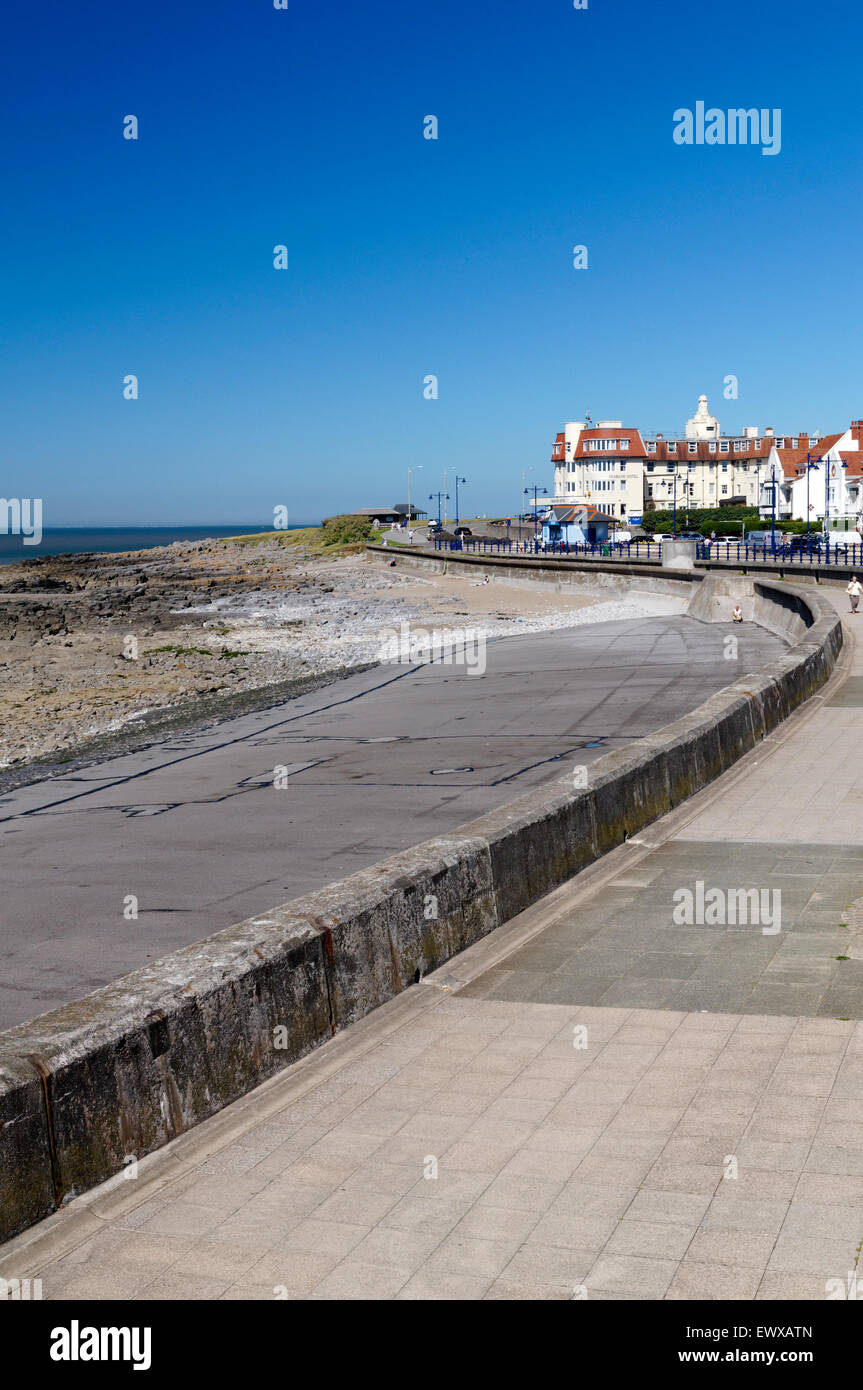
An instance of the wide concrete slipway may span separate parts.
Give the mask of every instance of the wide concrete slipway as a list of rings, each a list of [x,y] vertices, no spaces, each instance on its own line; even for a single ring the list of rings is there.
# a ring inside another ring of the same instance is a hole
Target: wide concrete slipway
[[[619,568],[605,570],[482,559],[504,582],[673,589],[690,585],[689,613],[705,621],[726,621],[736,600],[754,620],[790,640],[787,654],[724,689],[691,713],[629,749],[606,755],[591,765],[589,787],[578,789],[564,778],[436,839],[420,844],[334,885],[239,924],[66,1006],[0,1035],[0,1240],[6,1240],[84,1192],[223,1108],[489,933],[719,776],[829,679],[842,643],[841,625],[832,606],[816,593],[777,581],[729,575],[622,574]],[[428,558],[434,567],[454,563]]]

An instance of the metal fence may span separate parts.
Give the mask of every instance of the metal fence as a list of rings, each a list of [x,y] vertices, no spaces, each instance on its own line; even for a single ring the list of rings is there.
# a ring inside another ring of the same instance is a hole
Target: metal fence
[[[801,543],[792,545],[786,542],[773,547],[769,544],[751,544],[747,542],[696,542],[696,558],[703,561],[718,560],[737,564],[767,562],[785,564],[802,568],[823,565],[863,568],[863,542],[852,544],[816,540],[808,543],[801,537]],[[533,541],[515,542],[510,540],[480,537],[451,540],[436,537],[433,542],[435,550],[458,551],[474,554],[552,557],[556,556],[588,558],[638,559],[660,559],[661,544],[641,539],[627,542],[574,543]]]

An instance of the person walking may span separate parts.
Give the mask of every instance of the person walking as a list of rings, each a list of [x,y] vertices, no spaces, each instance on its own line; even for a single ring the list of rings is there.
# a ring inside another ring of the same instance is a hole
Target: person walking
[[[852,615],[857,613],[859,601],[863,588],[854,574],[851,579],[848,585],[846,591],[849,596],[850,602],[850,609]]]

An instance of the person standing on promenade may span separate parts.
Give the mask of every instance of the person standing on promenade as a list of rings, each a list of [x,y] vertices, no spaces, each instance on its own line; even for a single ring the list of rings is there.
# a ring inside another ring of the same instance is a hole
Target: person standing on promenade
[[[854,574],[851,579],[848,585],[846,591],[850,599],[851,611],[852,615],[857,613],[860,596],[863,592],[863,588]]]

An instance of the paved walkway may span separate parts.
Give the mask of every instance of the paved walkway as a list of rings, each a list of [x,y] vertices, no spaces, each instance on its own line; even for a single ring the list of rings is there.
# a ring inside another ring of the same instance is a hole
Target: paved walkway
[[[829,1279],[845,1287],[859,1265],[863,1231],[863,822],[857,814],[857,750],[863,747],[863,657],[846,648],[846,674],[719,782],[425,981],[228,1110],[139,1164],[136,1175],[91,1193],[0,1251],[0,1278],[41,1276],[45,1298],[275,1298],[824,1299]],[[710,926],[704,903],[728,907],[731,892],[752,890],[748,922]]]

